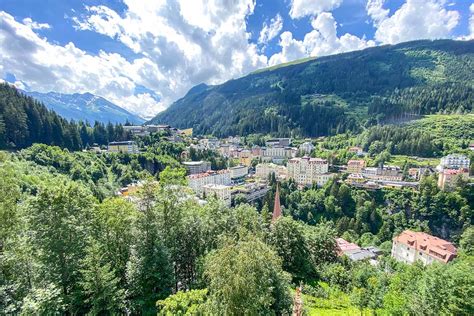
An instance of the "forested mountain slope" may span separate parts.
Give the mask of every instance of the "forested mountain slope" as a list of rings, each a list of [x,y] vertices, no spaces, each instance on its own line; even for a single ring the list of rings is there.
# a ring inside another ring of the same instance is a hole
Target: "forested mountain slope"
[[[78,94],[80,93],[69,94],[65,94],[53,92],[46,93],[34,92],[23,92],[26,94],[43,103],[48,108],[54,111],[63,117],[70,120],[70,119],[93,122],[98,121],[104,123],[126,123],[127,121],[133,124],[142,124],[144,120],[107,100],[101,97],[88,93]]]
[[[271,133],[275,135],[291,135],[315,136],[332,134],[348,131],[358,131],[363,126],[377,123],[398,121],[424,114],[443,113],[468,113],[472,111],[474,96],[474,41],[437,40],[433,41],[420,41],[370,48],[364,50],[307,60],[300,63],[292,63],[260,70],[244,77],[215,86],[200,85],[191,89],[189,93],[150,121],[154,123],[167,123],[180,128],[193,127],[196,133],[204,134],[211,133],[217,136],[256,133]]]
[[[19,149],[28,147],[35,143],[41,143],[50,145],[54,145],[73,150],[77,150],[96,143],[100,145],[107,144],[108,141],[126,139],[130,136],[124,130],[121,124],[113,125],[111,122],[106,125],[100,122],[95,122],[92,127],[88,123],[69,121],[47,108],[40,102],[23,94],[15,88],[7,84],[0,84],[0,149]]]

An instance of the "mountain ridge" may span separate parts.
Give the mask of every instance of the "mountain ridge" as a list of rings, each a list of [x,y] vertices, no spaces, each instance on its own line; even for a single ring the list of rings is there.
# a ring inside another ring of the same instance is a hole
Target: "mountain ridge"
[[[102,97],[93,94],[89,92],[81,93],[66,94],[55,92],[42,93],[33,91],[31,92],[21,90],[21,92],[40,101],[48,108],[54,111],[63,117],[69,120],[73,119],[76,121],[82,120],[91,122],[98,121],[102,123],[124,123],[127,121],[133,124],[141,124],[146,121],[142,118],[122,108]]]
[[[259,70],[237,79],[232,79],[222,84],[198,89],[193,88],[182,98],[173,103],[168,109],[160,113],[149,122],[170,124],[179,128],[193,127],[196,133],[223,136],[235,134],[266,133],[277,135],[321,136],[362,129],[366,124],[373,124],[410,114],[427,114],[443,112],[468,113],[472,111],[472,101],[474,97],[474,41],[435,40],[422,40],[390,45],[385,45],[356,51],[293,62]]]

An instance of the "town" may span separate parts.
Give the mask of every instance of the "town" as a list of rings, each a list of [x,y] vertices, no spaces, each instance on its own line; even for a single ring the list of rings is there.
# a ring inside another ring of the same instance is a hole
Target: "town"
[[[181,153],[182,165],[186,170],[187,185],[200,203],[206,203],[206,198],[215,198],[227,206],[234,206],[239,202],[253,203],[264,198],[270,189],[269,181],[294,181],[300,190],[312,186],[323,187],[331,178],[362,190],[398,189],[405,188],[417,190],[420,181],[424,176],[437,174],[438,180],[437,184],[440,189],[448,191],[454,188],[456,181],[469,180],[470,159],[465,155],[454,153],[441,158],[437,166],[424,166],[408,168],[405,172],[400,167],[382,164],[375,166],[367,166],[367,153],[359,146],[348,147],[347,151],[351,156],[346,165],[331,165],[326,158],[313,157],[318,140],[282,138],[267,138],[263,146],[253,145],[244,145],[241,137],[236,136],[223,139],[199,137],[192,137],[192,129],[182,131],[167,125],[146,125],[144,126],[124,126],[136,137],[146,136],[152,133],[164,133],[166,141],[187,143],[187,149]],[[456,257],[456,248],[452,243],[428,234],[407,230],[394,238],[391,255],[396,260],[408,263],[413,263],[419,260],[425,264],[436,262],[447,263]],[[338,237],[337,242],[337,253],[341,256],[346,255],[351,261],[368,260],[373,264],[377,264],[377,257],[383,252],[375,246],[362,247]],[[227,167],[214,171],[209,161],[193,161],[189,159],[191,150],[198,151],[212,151],[228,161]],[[135,154],[140,152],[136,141],[109,142],[106,152]],[[133,194],[142,186],[139,181],[122,188],[117,194],[134,201]],[[283,214],[277,188],[272,216],[274,221]],[[90,150],[98,152],[106,151],[94,146]],[[474,144],[469,148],[474,151]]]

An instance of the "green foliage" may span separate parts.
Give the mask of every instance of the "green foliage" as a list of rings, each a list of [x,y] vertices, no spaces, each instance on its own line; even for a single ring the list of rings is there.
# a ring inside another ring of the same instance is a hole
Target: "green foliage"
[[[207,297],[207,289],[203,289],[201,290],[179,291],[175,294],[171,295],[164,300],[157,301],[158,311],[158,315],[169,316],[176,315],[180,316],[185,315],[201,315],[205,314],[205,304]]]
[[[193,127],[195,133],[220,136],[268,133],[278,136],[312,136],[331,135],[348,131],[359,132],[368,124],[398,122],[424,114],[447,113],[468,113],[472,112],[474,62],[473,57],[474,48],[472,42],[441,40],[437,41],[415,41],[392,46],[376,47],[353,52],[295,62],[255,72],[244,77],[215,86],[206,86],[194,89],[151,121],[155,123],[160,122],[179,127]]]
[[[218,249],[210,253],[206,259],[204,274],[208,280],[209,298],[209,309],[216,314],[239,315],[253,315],[289,312],[291,301],[288,289],[289,283],[289,277],[281,268],[282,261],[273,250],[255,237],[249,236],[242,240],[226,242]]]
[[[112,268],[110,263],[106,261],[106,257],[102,251],[98,243],[91,239],[86,250],[86,257],[82,260],[81,279],[80,284],[83,290],[83,295],[86,297],[84,301],[91,306],[89,313],[93,315],[108,314],[117,314],[123,312],[125,305],[125,290],[120,288],[120,279],[115,276],[115,272]]]
[[[35,143],[41,143],[58,146],[74,150],[91,146],[95,143],[103,145],[110,141],[130,139],[130,135],[125,133],[122,126],[109,124],[106,126],[102,123],[96,122],[92,128],[88,123],[81,122],[77,123],[73,121],[69,122],[52,111],[48,110],[44,105],[30,97],[22,94],[13,87],[6,83],[0,84],[0,149],[11,148],[25,148]]]

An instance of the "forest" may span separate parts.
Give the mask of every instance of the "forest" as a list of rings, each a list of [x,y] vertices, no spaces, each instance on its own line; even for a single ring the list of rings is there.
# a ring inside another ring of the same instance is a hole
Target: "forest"
[[[89,122],[81,122],[68,121],[58,115],[54,112],[49,110],[42,104],[34,99],[23,94],[7,83],[0,83],[0,149],[20,149],[28,147],[35,143],[41,143],[58,146],[74,150],[85,148],[94,144],[105,145],[110,141],[127,140],[132,136],[125,132],[122,125],[118,124],[104,124],[96,121],[92,127]]]
[[[474,41],[437,40],[433,41],[417,41],[371,48],[359,51],[312,59],[299,63],[292,63],[260,70],[243,77],[214,86],[199,85],[190,90],[187,95],[175,102],[166,110],[158,114],[151,122],[170,124],[179,128],[193,128],[196,133],[213,135],[219,137],[260,133],[276,136],[311,137],[324,136],[347,132],[359,133],[366,127],[381,123],[393,123],[428,114],[463,114],[472,112],[474,93],[472,86],[474,79]]]
[[[472,226],[474,197],[474,187],[460,182],[455,191],[439,191],[433,177],[423,178],[419,191],[403,190],[363,191],[332,181],[322,188],[311,187],[300,192],[292,181],[279,183],[284,216],[272,223],[271,216],[276,182],[270,177],[272,188],[262,203],[255,206],[244,203],[228,208],[212,198],[204,206],[195,200],[186,185],[185,173],[178,167],[179,145],[160,140],[146,153],[137,155],[84,153],[43,145],[36,145],[15,153],[0,152],[0,308],[5,314],[36,315],[94,315],[115,314],[172,315],[283,315],[291,312],[295,287],[302,285],[306,312],[318,314],[335,309],[341,312],[389,315],[424,315],[441,314],[470,315],[474,309],[473,269],[474,265],[474,230]],[[452,241],[460,248],[458,258],[446,265],[410,266],[393,261],[389,256],[392,237],[407,228],[429,232]],[[354,263],[335,254],[335,238],[340,236],[364,246],[373,245],[380,247],[385,254],[377,267],[365,262]],[[123,184],[134,179],[146,181],[135,200],[115,196],[114,192]],[[155,160],[160,164],[154,173],[150,168]]]

